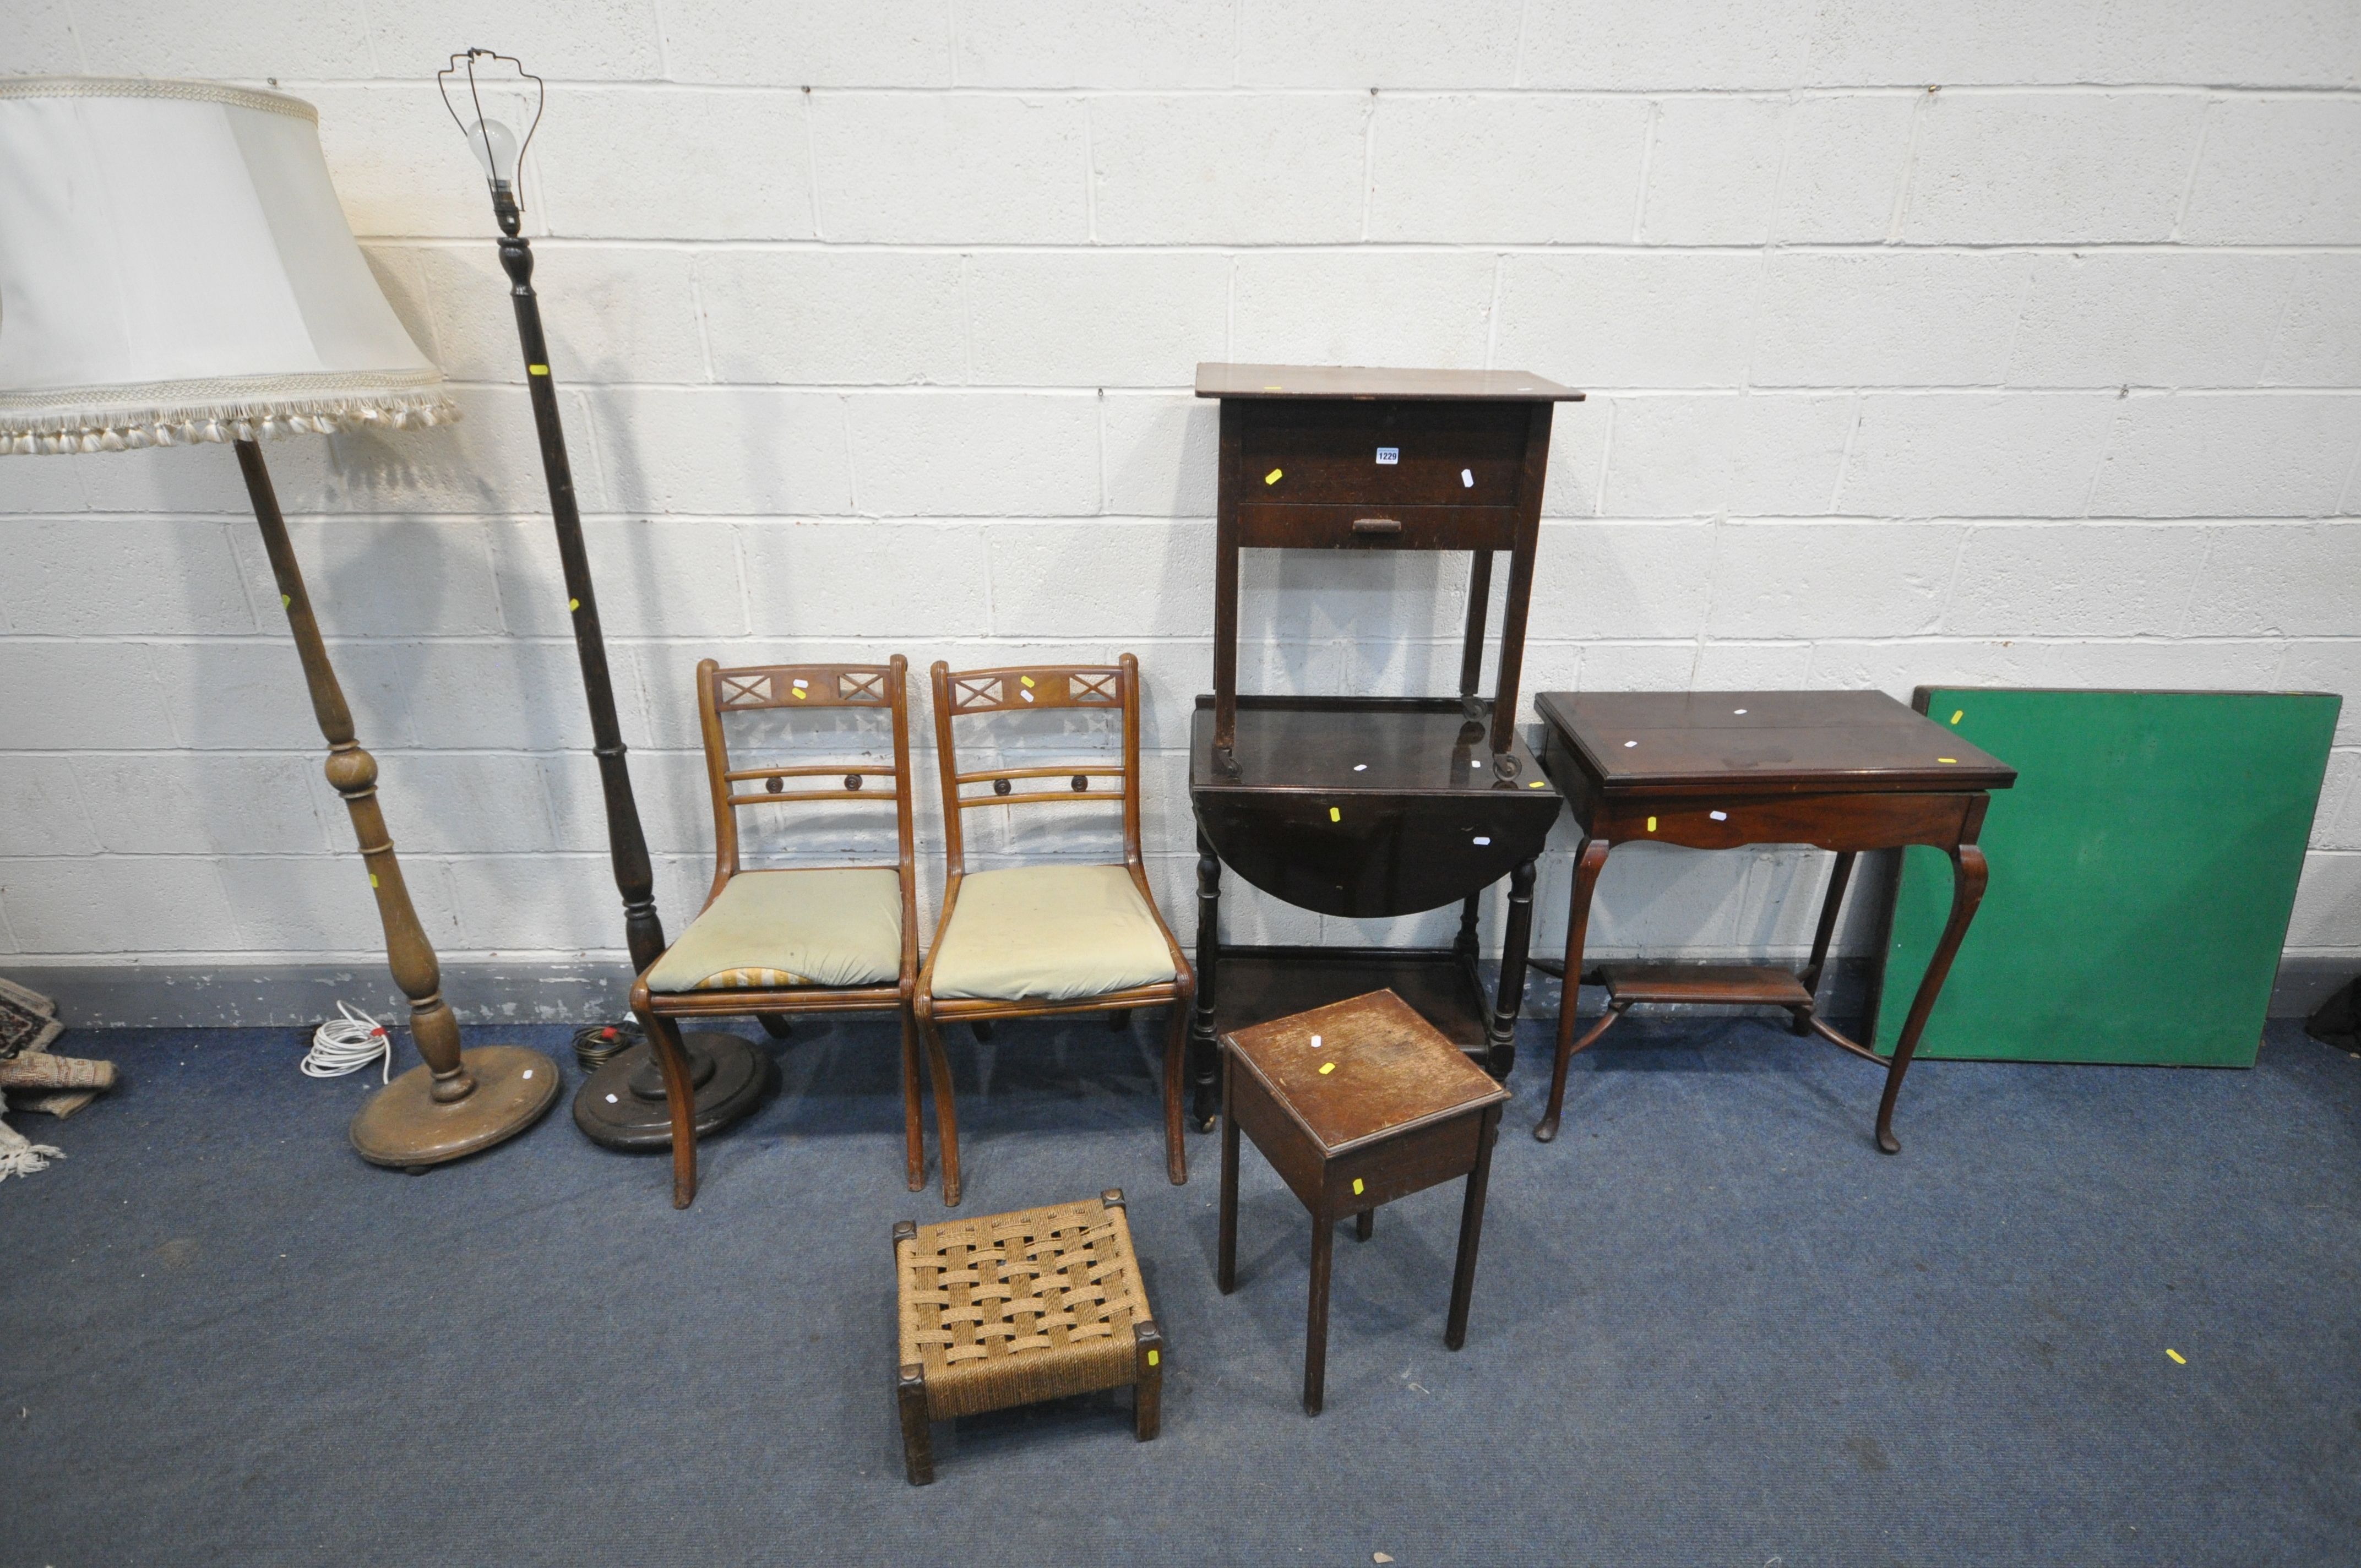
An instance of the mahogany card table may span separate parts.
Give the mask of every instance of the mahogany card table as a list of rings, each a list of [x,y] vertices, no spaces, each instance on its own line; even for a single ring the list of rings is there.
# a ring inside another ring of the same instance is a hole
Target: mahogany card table
[[[1795,1033],[1812,1032],[1886,1070],[1874,1135],[1882,1152],[1899,1152],[1891,1121],[1900,1089],[1927,1018],[1985,888],[1988,866],[1976,840],[1993,790],[2013,786],[2015,771],[1935,721],[1881,692],[1539,693],[1535,705],[1545,724],[1542,762],[1580,825],[1563,970],[1564,985],[1550,1098],[1533,1135],[1548,1143],[1558,1132],[1571,1057],[1597,1041],[1631,1005],[1653,1003],[1754,1004],[1787,1009]],[[1609,963],[1596,971],[1609,996],[1605,1014],[1577,1040],[1575,1031],[1589,907],[1599,873],[1615,845],[1646,840],[1711,850],[1765,843],[1807,843],[1837,853],[1807,964],[1799,974],[1777,967]],[[1819,1017],[1816,995],[1857,854],[1926,844],[1946,851],[1954,870],[1952,907],[1889,1062]]]

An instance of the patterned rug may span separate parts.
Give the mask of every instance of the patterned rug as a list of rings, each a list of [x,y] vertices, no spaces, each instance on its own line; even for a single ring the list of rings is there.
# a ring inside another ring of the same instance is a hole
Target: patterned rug
[[[12,1058],[26,1051],[40,1051],[63,1030],[55,1014],[55,1005],[49,998],[0,978],[0,1059]]]

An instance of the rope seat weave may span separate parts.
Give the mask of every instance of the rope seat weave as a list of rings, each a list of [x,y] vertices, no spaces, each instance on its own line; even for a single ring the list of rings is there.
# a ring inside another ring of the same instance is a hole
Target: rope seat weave
[[[1135,1365],[1134,1323],[1152,1317],[1140,1284],[1125,1209],[1095,1199],[1005,1214],[927,1224],[896,1243],[901,1364],[923,1366],[930,1415],[938,1420],[1130,1383]]]

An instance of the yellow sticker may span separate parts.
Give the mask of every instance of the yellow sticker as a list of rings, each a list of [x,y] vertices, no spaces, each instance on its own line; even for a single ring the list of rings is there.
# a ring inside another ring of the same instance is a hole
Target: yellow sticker
[[[578,598],[569,598],[569,612],[578,611],[580,608],[580,602]]]
[[[802,700],[807,700],[807,691],[800,686],[792,688],[796,699]]]
[[[2186,1360],[2178,1351],[2168,1347],[2165,1354],[2178,1365],[2187,1365]]]
[[[1282,476],[1282,470],[1275,467],[1265,476],[1265,482],[1267,486],[1275,484]]]
[[[1028,675],[1020,677],[1021,685],[1030,689],[1036,685],[1035,680]]]
[[[1265,386],[1263,389],[1267,391],[1279,391],[1283,389],[1280,385],[1274,384]]]
[[[1950,757],[1938,757],[1938,762],[1949,764],[1956,764],[1958,759]]]
[[[548,365],[544,364],[530,364],[528,369],[531,375],[546,377],[550,373]]]
[[[1364,1179],[1356,1178],[1353,1183],[1353,1190],[1356,1195],[1361,1195],[1364,1190]]]
[[[1341,809],[1332,806],[1329,813],[1332,821],[1341,821]]]
[[[1530,782],[1528,787],[1537,789],[1545,787],[1545,781],[1538,780]]]
[[[1335,1064],[1332,1062],[1323,1064],[1319,1069],[1320,1075],[1326,1075],[1332,1073],[1335,1069]]]
[[[1647,818],[1646,830],[1652,833],[1657,829],[1657,818],[1652,816]]]
[[[1955,710],[1949,722],[1955,726],[1959,724],[1963,717],[1963,710]]]
[[[291,608],[291,595],[281,593],[282,608]]]
[[[1160,1351],[1151,1348],[1147,1354],[1147,1364],[1153,1368],[1160,1364]]]
[[[371,888],[376,890],[379,885],[379,880],[377,873],[371,872],[368,878]]]

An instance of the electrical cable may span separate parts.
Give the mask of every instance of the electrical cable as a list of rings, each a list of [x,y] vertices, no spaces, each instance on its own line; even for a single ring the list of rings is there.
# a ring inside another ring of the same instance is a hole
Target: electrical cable
[[[372,1017],[355,1012],[340,1000],[337,1004],[341,1017],[323,1022],[315,1031],[310,1050],[299,1064],[303,1074],[316,1078],[340,1077],[360,1069],[383,1058],[382,1082],[390,1083],[392,1044],[388,1031]]]

